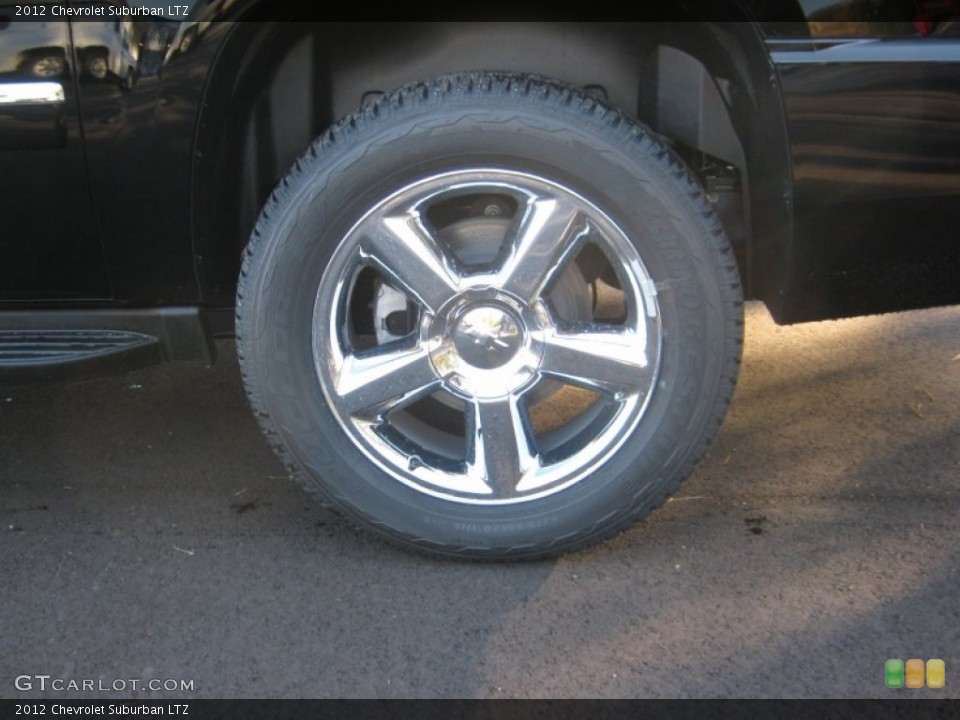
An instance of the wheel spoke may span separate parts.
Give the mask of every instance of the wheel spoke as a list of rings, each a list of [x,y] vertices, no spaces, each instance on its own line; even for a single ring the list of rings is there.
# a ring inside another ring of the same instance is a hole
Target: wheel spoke
[[[521,400],[516,395],[491,401],[477,401],[473,403],[473,414],[468,416],[468,453],[467,474],[482,481],[498,499],[508,498],[515,495],[523,480],[535,472],[539,465],[533,446],[530,425],[521,406]]]
[[[314,306],[314,360],[318,378],[335,420],[367,461],[418,494],[456,504],[496,507],[533,503],[604,471],[609,458],[639,425],[660,372],[662,332],[655,286],[628,234],[583,196],[551,179],[516,170],[466,166],[460,170],[417,178],[383,198],[347,233],[323,277]],[[588,280],[612,268],[618,280],[602,313],[589,293]],[[413,319],[399,324],[403,311]],[[557,403],[546,402],[559,390]]]
[[[649,362],[644,345],[635,331],[595,331],[567,334],[551,331],[546,336],[541,372],[546,375],[561,379],[572,384],[603,392],[633,394],[645,388],[650,381]]]
[[[454,260],[425,227],[417,214],[384,216],[363,239],[362,250],[364,257],[376,265],[389,281],[434,313],[457,292],[459,279]]]
[[[579,247],[581,239],[585,238],[589,227],[585,215],[570,203],[551,198],[538,198],[528,204],[515,239],[509,248],[507,256],[498,274],[499,283],[502,289],[515,295],[525,302],[531,303],[538,298],[553,278],[560,273]]]
[[[440,380],[432,368],[427,350],[419,347],[369,356],[350,355],[345,357],[336,380],[336,390],[339,396],[339,405],[351,416],[374,420],[381,418],[392,409],[413,401],[428,394],[440,385]]]

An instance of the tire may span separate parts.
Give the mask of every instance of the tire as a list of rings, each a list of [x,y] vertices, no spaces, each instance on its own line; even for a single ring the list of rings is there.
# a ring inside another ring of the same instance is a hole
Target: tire
[[[546,557],[586,546],[616,534],[658,507],[693,468],[717,430],[733,393],[742,345],[742,299],[734,255],[703,192],[679,160],[643,126],[597,100],[554,81],[514,74],[472,73],[445,77],[392,92],[334,126],[301,157],[267,202],[248,246],[238,290],[237,329],[242,372],[253,408],[271,443],[307,490],[360,525],[407,546],[455,557],[506,559]]]
[[[109,60],[107,55],[99,53],[94,54],[92,53],[87,56],[85,63],[88,76],[96,81],[102,81],[107,78],[109,71]]]
[[[44,79],[49,78],[54,78],[62,76],[66,67],[66,62],[61,51],[52,51],[47,54],[39,54],[31,58],[23,64],[23,71],[27,76]]]

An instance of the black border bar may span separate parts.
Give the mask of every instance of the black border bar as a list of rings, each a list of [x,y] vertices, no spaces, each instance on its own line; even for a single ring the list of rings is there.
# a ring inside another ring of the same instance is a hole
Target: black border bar
[[[633,720],[714,720],[758,717],[767,720],[861,720],[907,719],[912,720],[941,720],[960,718],[960,701],[955,700],[648,700],[244,700],[22,700],[0,700],[0,718],[30,717],[113,718],[172,717],[205,720]]]

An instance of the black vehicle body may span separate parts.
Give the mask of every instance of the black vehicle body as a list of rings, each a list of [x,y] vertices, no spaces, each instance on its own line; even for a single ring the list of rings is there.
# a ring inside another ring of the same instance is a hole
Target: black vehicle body
[[[403,87],[447,76],[468,84],[518,76],[547,96],[566,86],[577,94],[586,128],[592,98],[670,147],[736,256],[733,284],[719,271],[724,249],[712,256],[730,311],[725,348],[739,347],[739,295],[763,301],[779,324],[960,304],[960,3],[917,0],[732,0],[663,2],[658,22],[601,23],[545,22],[314,23],[300,4],[260,0],[191,0],[186,6],[83,0],[28,5],[0,2],[0,383],[104,373],[164,360],[213,360],[212,337],[231,334],[244,251],[258,222],[280,235],[269,213],[295,211],[281,189],[305,166],[325,179],[315,159],[328,145],[313,141],[359,108],[380,114],[380,100],[404,102]],[[725,350],[728,377],[703,391],[702,404],[726,408],[740,354]],[[498,556],[518,549],[451,532],[440,551],[455,554],[473,542]],[[504,108],[513,100],[496,88],[476,101]],[[457,99],[441,85],[430,85],[452,113]],[[260,388],[248,380],[248,391],[260,417]],[[692,468],[692,459],[669,470],[676,477]],[[655,506],[654,499],[636,505],[635,518]],[[555,549],[542,538],[530,556]],[[492,296],[499,318],[513,312]],[[654,171],[672,172],[666,159]],[[276,248],[264,240],[266,260]],[[421,458],[411,455],[411,474]]]
[[[2,107],[0,118],[0,201],[5,219],[0,248],[0,312],[197,306],[212,309],[232,307],[240,255],[257,213],[276,181],[318,133],[367,97],[423,76],[483,67],[532,72],[591,87],[685,148],[737,167],[736,178],[703,176],[723,194],[735,187],[733,207],[724,209],[748,294],[765,302],[778,322],[789,323],[960,302],[960,201],[960,38],[933,32],[920,36],[908,3],[890,2],[881,14],[874,3],[840,2],[812,14],[783,2],[765,12],[763,3],[737,23],[705,19],[681,24],[374,24],[234,23],[266,10],[253,1],[196,6],[190,22],[139,20],[73,21],[18,17],[6,0],[0,9],[0,84],[33,80],[38,56],[50,57],[45,78],[63,84],[65,103]],[[731,2],[722,19],[735,16],[741,5]],[[73,7],[108,7],[98,3],[74,2]],[[270,2],[270,17],[286,15]],[[111,55],[90,73],[92,60]]]

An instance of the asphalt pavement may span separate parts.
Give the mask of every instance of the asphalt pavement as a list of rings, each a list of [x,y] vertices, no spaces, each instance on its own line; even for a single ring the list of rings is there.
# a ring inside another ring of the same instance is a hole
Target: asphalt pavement
[[[675,497],[649,519],[611,542],[558,560],[523,564],[468,564],[428,558],[387,545],[321,509],[288,479],[250,416],[231,343],[221,342],[217,366],[163,366],[96,381],[42,387],[0,388],[0,698],[99,699],[363,697],[367,698],[960,697],[960,307],[779,328],[760,305],[750,304],[742,378],[728,419],[707,458]],[[946,687],[890,690],[884,686],[884,662],[891,658],[944,659]],[[158,693],[143,686],[151,679],[162,681]],[[164,682],[186,683],[168,692]]]

